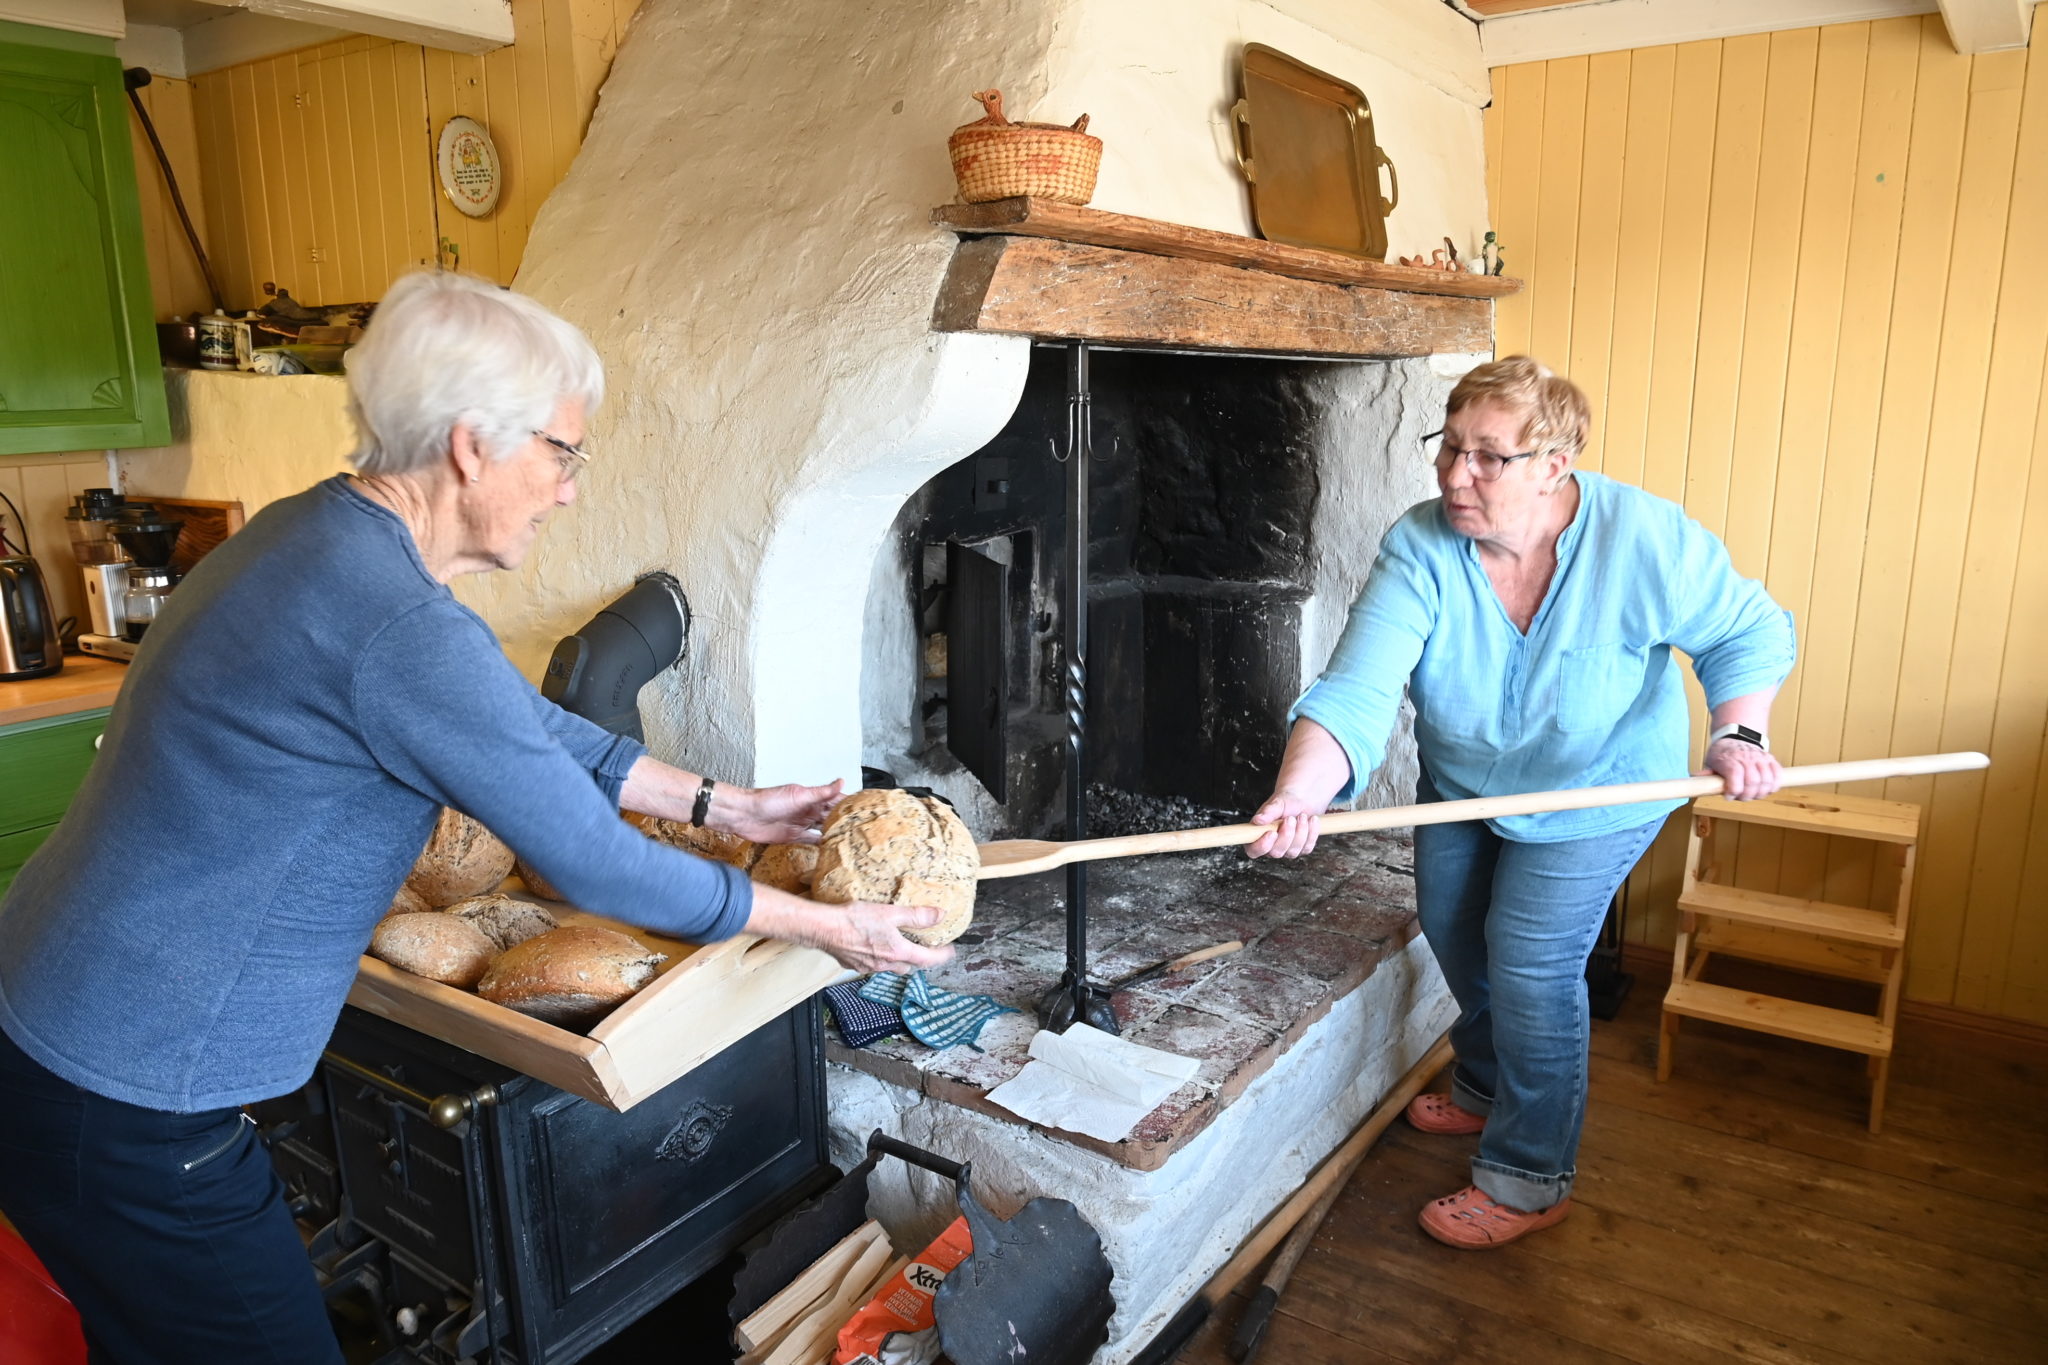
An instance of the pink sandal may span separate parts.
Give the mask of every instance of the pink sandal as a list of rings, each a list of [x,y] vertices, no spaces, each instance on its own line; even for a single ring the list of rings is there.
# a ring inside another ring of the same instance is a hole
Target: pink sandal
[[[1441,1135],[1467,1135],[1480,1133],[1485,1127],[1487,1117],[1464,1109],[1456,1104],[1448,1094],[1426,1094],[1417,1096],[1407,1107],[1405,1115],[1409,1123],[1420,1132]]]
[[[1564,1220],[1571,1208],[1569,1196],[1541,1212],[1525,1212],[1500,1203],[1475,1186],[1468,1186],[1454,1194],[1431,1202],[1420,1211],[1419,1220],[1422,1229],[1439,1241],[1459,1249],[1478,1250],[1503,1246],[1526,1235]]]

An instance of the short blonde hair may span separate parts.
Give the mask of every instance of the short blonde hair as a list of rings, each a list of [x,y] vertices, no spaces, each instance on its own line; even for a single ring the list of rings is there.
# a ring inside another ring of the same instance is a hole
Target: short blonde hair
[[[1525,418],[1521,442],[1540,454],[1564,452],[1575,455],[1584,449],[1590,429],[1590,404],[1579,386],[1527,355],[1514,355],[1483,364],[1468,372],[1453,389],[1447,401],[1447,417],[1474,405],[1489,404]]]

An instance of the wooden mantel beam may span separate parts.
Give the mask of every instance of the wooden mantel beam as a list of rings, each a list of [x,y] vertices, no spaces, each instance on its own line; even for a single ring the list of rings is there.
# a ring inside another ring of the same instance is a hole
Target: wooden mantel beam
[[[996,333],[1121,345],[1342,358],[1393,358],[1489,352],[1492,342],[1492,301],[1323,282],[1204,261],[1036,237],[992,235],[963,239],[955,252],[935,310],[933,326],[938,331]]]

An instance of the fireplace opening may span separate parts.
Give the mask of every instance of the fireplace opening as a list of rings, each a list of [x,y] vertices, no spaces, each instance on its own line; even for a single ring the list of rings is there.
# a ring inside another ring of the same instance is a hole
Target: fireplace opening
[[[1119,828],[1162,828],[1243,816],[1268,791],[1284,745],[1285,710],[1303,685],[1304,612],[1315,588],[1315,518],[1321,487],[1316,451],[1327,402],[1329,363],[1229,356],[1097,351],[1092,356],[1093,457],[1089,477],[1087,744],[1092,810]],[[935,476],[905,503],[878,564],[870,608],[864,698],[867,762],[904,780],[930,784],[972,811],[981,838],[1060,836],[1067,722],[1061,615],[1070,401],[1064,348],[1035,347],[1020,406],[994,441]]]

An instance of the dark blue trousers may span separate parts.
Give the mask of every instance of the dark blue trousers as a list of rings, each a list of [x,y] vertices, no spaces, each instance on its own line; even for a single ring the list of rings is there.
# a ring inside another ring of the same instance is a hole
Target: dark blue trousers
[[[0,1032],[0,1206],[80,1312],[93,1365],[340,1365],[342,1357],[301,1239],[284,1204],[282,1187],[253,1125],[234,1108],[182,1114],[142,1108],[83,1090],[49,1072]]]

